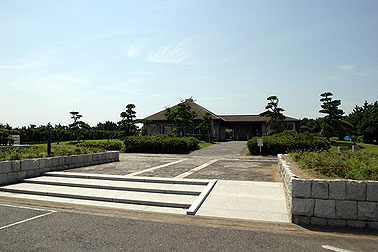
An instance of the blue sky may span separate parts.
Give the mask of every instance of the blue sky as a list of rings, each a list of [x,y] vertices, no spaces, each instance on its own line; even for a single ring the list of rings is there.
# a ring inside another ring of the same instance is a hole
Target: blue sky
[[[108,120],[119,121],[119,115],[128,103],[135,103],[138,118],[150,115],[191,96],[201,105],[218,114],[256,114],[265,110],[267,96],[277,95],[287,115],[299,118],[320,116],[320,93],[330,91],[334,93],[334,98],[342,100],[342,107],[346,113],[351,112],[355,104],[362,105],[365,100],[372,102],[378,99],[378,1],[350,1],[346,0],[292,1],[281,0],[253,1],[186,0],[136,1],[11,1],[1,0],[0,8],[0,123],[8,123],[14,126],[70,123],[69,111],[75,110],[81,113],[84,121],[92,125]]]

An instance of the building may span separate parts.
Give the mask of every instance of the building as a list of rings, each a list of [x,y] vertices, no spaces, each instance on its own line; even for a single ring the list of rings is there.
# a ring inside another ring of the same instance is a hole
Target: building
[[[267,133],[267,127],[266,123],[269,119],[269,117],[258,115],[217,115],[196,103],[191,99],[187,99],[185,100],[197,114],[194,119],[193,134],[197,134],[196,127],[205,114],[206,113],[210,113],[212,133],[214,140],[221,141],[226,139],[226,128],[231,134],[231,139],[238,140],[247,140],[257,136],[261,136]],[[168,121],[165,115],[165,109],[159,112],[145,118],[146,122],[145,124],[148,134],[168,134],[175,126],[173,122]],[[286,128],[290,130],[297,130],[299,122],[300,120],[286,116],[284,123]]]

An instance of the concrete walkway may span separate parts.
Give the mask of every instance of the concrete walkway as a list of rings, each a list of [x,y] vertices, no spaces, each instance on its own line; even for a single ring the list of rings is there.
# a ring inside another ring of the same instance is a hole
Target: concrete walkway
[[[236,181],[225,180],[219,180],[216,185],[199,210],[196,215],[202,216],[217,217],[252,220],[278,222],[289,222],[286,204],[284,196],[283,186],[281,183],[269,182]]]

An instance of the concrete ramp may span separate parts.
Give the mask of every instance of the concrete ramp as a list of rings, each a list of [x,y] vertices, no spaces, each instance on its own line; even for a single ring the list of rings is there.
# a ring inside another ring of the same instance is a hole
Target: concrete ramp
[[[235,181],[227,180],[218,180],[218,181],[211,193],[207,198],[195,215],[202,216],[243,219],[261,221],[282,222],[289,223],[288,213],[282,183],[274,182]]]

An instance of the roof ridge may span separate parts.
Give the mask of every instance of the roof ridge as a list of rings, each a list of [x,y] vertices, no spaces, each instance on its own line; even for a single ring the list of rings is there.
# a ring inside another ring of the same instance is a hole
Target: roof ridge
[[[196,104],[193,100],[192,102],[194,104],[195,104],[201,108],[215,116],[215,117],[220,118],[221,118],[221,117],[209,110],[202,106],[197,103]]]

